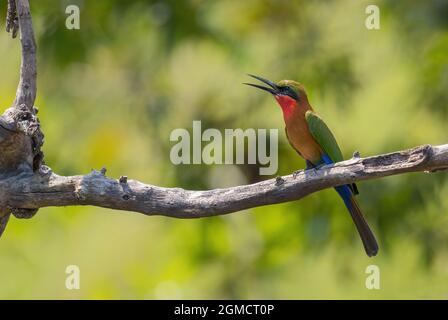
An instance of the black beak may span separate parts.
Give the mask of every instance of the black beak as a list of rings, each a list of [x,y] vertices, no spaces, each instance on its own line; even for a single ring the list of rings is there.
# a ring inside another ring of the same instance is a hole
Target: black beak
[[[273,82],[269,80],[265,79],[261,77],[250,74],[247,74],[250,76],[264,83],[270,87],[265,87],[260,85],[248,83],[243,83],[243,84],[251,86],[268,92],[274,95],[277,95],[279,92],[280,91],[278,86]]]

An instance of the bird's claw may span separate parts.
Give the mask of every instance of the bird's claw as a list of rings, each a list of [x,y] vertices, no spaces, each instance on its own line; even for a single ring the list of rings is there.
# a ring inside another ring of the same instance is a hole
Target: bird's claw
[[[355,151],[353,154],[352,158],[354,159],[358,159],[362,156],[360,156],[360,152],[359,151]]]
[[[307,160],[306,161],[306,170],[314,169],[315,167],[312,162],[311,162]]]
[[[298,171],[294,171],[292,174],[292,175],[294,179],[305,170],[296,170]]]
[[[316,171],[321,169],[322,167],[326,166],[325,162],[324,164],[320,164],[315,166],[312,168],[310,169]]]

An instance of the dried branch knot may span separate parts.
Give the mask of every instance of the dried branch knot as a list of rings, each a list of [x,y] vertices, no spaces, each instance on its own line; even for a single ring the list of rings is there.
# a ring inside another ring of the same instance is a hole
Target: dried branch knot
[[[276,186],[278,186],[282,185],[285,181],[281,176],[277,176],[275,181]]]
[[[127,182],[128,177],[126,176],[120,176],[119,181],[120,184],[126,184]]]
[[[19,27],[19,23],[17,13],[16,4],[15,0],[8,0],[7,16],[6,21],[6,31],[12,35],[12,38],[16,38],[18,33]]]
[[[12,117],[16,125],[16,127],[19,132],[23,132],[26,136],[30,137],[32,142],[33,162],[33,170],[38,171],[40,167],[44,162],[43,159],[44,157],[41,148],[44,142],[44,136],[41,130],[39,120],[36,114],[37,108],[33,107],[31,110],[24,104],[20,104],[13,109],[12,113]]]
[[[21,219],[29,219],[31,218],[37,213],[38,209],[19,208],[10,208],[10,211],[16,218]]]

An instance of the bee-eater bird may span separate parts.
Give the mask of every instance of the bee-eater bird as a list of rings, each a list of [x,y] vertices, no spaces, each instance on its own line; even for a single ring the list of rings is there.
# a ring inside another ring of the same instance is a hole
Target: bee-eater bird
[[[309,102],[303,85],[295,81],[289,80],[282,80],[276,83],[258,76],[248,75],[268,85],[268,87],[256,84],[243,83],[268,92],[272,94],[282,109],[285,126],[286,135],[291,145],[306,162],[308,169],[316,168],[322,165],[326,165],[342,161],[343,159],[341,151],[332,133],[325,123],[315,112]],[[378,245],[376,239],[363,216],[355,197],[358,192],[355,183],[334,187],[344,202],[354,222],[364,246],[366,252],[369,257],[377,255],[378,250]]]

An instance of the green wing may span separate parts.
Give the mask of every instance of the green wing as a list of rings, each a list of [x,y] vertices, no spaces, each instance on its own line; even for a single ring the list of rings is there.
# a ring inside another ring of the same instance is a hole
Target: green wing
[[[330,157],[333,162],[339,162],[343,160],[343,157],[340,149],[332,133],[328,127],[325,123],[317,114],[312,111],[307,111],[305,115],[306,121],[311,134],[321,147],[326,154]]]

